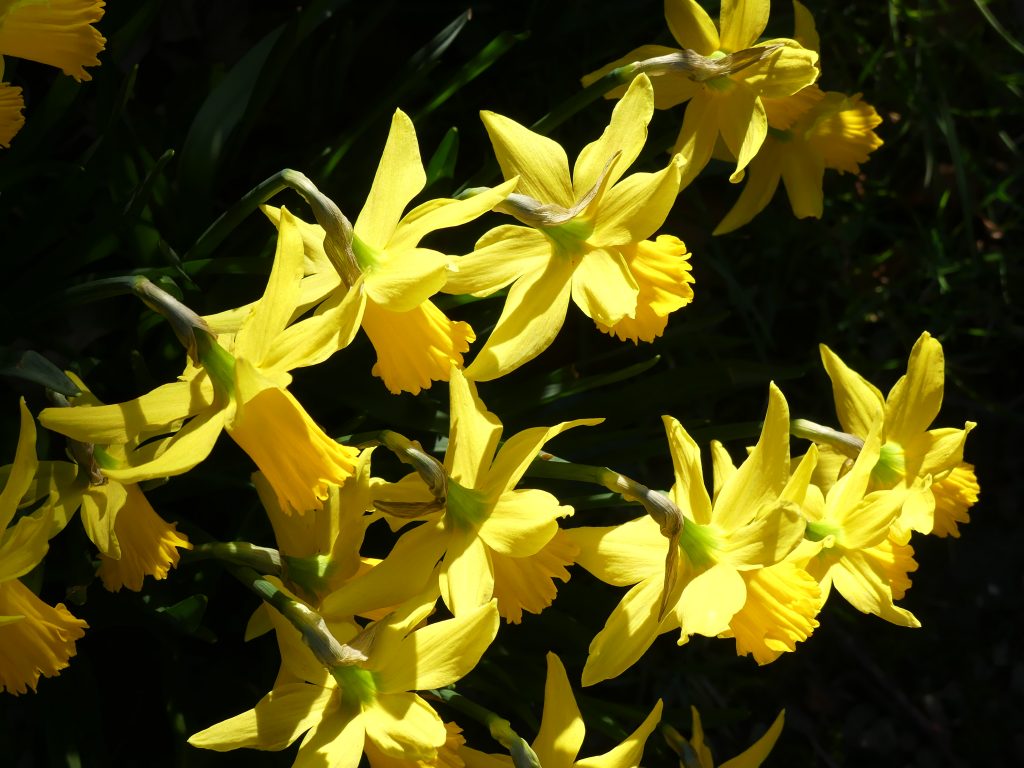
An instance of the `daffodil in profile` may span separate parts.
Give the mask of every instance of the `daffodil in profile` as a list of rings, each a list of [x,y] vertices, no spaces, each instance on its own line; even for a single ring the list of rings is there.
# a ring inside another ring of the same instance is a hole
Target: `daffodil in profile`
[[[423,624],[433,610],[433,600],[413,602],[365,631],[355,624],[331,626],[340,642],[356,642],[364,648],[365,660],[343,665],[329,671],[318,665],[311,653],[295,638],[282,645],[285,669],[273,689],[252,709],[193,735],[188,741],[192,746],[220,751],[244,748],[280,751],[303,736],[294,765],[328,765],[340,768],[357,768],[366,748],[395,760],[434,762],[449,738],[449,730],[430,704],[414,691],[440,688],[459,680],[474,667],[497,633],[499,619],[493,600],[456,618]],[[283,633],[299,634],[288,625],[278,627],[279,639]]]
[[[688,740],[683,737],[671,726],[663,726],[666,738],[670,746],[680,757],[680,764],[686,768],[715,768],[715,763],[711,752],[706,743],[700,715],[696,707],[691,706],[692,720],[692,737]],[[765,733],[752,745],[738,755],[720,764],[719,768],[757,768],[764,763],[778,739],[784,725],[784,709]]]
[[[578,754],[583,744],[586,732],[585,724],[570,686],[564,666],[555,654],[547,653],[547,674],[542,715],[538,733],[531,746],[541,766],[548,768],[634,768],[640,764],[647,739],[658,724],[661,716],[662,702],[658,701],[642,724],[622,742],[604,754],[579,759]],[[468,768],[511,768],[513,761],[508,755],[488,754],[464,746],[459,753]]]
[[[55,532],[53,508],[45,505],[31,514],[22,515],[15,523],[14,518],[23,497],[30,491],[38,465],[35,445],[36,429],[31,415],[22,399],[20,430],[17,451],[0,496],[0,692],[6,691],[16,695],[37,687],[40,676],[52,677],[68,666],[69,660],[76,653],[75,642],[84,635],[87,624],[70,613],[63,604],[52,606],[44,602],[19,580],[39,564],[48,550],[49,540]]]
[[[601,137],[581,150],[570,176],[567,155],[560,145],[499,114],[481,113],[505,179],[519,178],[514,192],[497,210],[509,213],[528,226],[504,225],[489,231],[477,243],[473,252],[454,261],[445,292],[485,296],[511,284],[498,324],[467,369],[467,377],[480,381],[492,380],[520,367],[550,346],[564,323],[570,299],[603,330],[617,329],[624,338],[652,338],[662,330],[666,314],[688,303],[692,296],[684,246],[677,240],[648,240],[664,222],[678,192],[681,158],[676,156],[661,171],[624,176],[643,148],[653,110],[653,91],[647,76],[639,75],[613,111],[611,120]],[[630,318],[630,328],[619,324]]]
[[[772,384],[763,430],[757,444],[739,468],[733,468],[720,449],[715,451],[715,490],[713,503],[705,489],[698,446],[675,419],[664,417],[676,479],[669,496],[686,518],[679,541],[678,576],[666,586],[666,554],[670,543],[649,515],[618,526],[570,529],[565,533],[580,549],[577,562],[605,583],[630,588],[593,641],[583,673],[584,686],[617,676],[635,663],[660,634],[680,629],[679,645],[686,643],[692,635],[735,636],[741,653],[756,651],[769,637],[772,651],[792,650],[813,631],[816,621],[818,588],[814,581],[786,568],[775,571],[772,589],[763,588],[763,581],[752,584],[749,573],[781,563],[803,539],[804,524],[797,503],[810,476],[807,471],[789,474],[788,408],[781,392]],[[799,614],[794,621],[791,608],[798,607]]]
[[[524,430],[510,437],[498,448],[503,428],[495,415],[486,410],[473,384],[458,370],[453,368],[450,381],[451,403],[449,441],[442,468],[444,495],[441,503],[417,473],[391,486],[381,486],[373,493],[377,509],[386,512],[402,505],[407,508],[418,503],[424,511],[423,522],[403,533],[392,552],[370,574],[383,581],[425,580],[440,560],[440,592],[446,606],[458,617],[495,597],[501,617],[513,622],[520,621],[524,610],[538,614],[552,602],[556,592],[554,579],[568,580],[567,566],[571,564],[576,550],[559,528],[558,519],[572,515],[574,510],[544,490],[515,488],[544,443],[572,427],[601,423],[599,419],[583,419]],[[328,615],[341,615],[337,597],[329,596],[322,607]]]
[[[7,148],[16,133],[20,130],[24,123],[23,109],[24,105],[21,88],[2,81],[3,71],[3,60],[0,56],[0,147]]]
[[[141,443],[116,466],[105,468],[104,473],[110,480],[128,483],[181,474],[198,465],[209,453],[223,430],[252,458],[274,489],[283,508],[294,513],[321,508],[330,484],[342,485],[353,472],[358,451],[334,441],[318,426],[287,388],[292,376],[287,371],[320,360],[320,342],[331,334],[320,321],[307,326],[311,319],[291,323],[302,294],[303,250],[301,235],[291,214],[283,210],[276,255],[264,295],[247,314],[235,332],[215,336],[206,323],[178,303],[173,316],[184,324],[200,364],[190,365],[179,381],[163,386],[135,400],[116,405],[96,405],[46,409],[39,418],[45,426],[81,442],[103,445]],[[142,443],[139,435],[167,435],[171,436]]]
[[[882,419],[880,455],[870,474],[869,490],[903,487],[909,492],[893,532],[897,540],[906,543],[912,531],[942,535],[956,535],[957,523],[969,520],[967,510],[977,501],[978,485],[972,466],[963,459],[966,437],[976,425],[968,420],[962,428],[929,428],[938,416],[943,400],[945,363],[941,343],[925,331],[915,343],[910,355],[906,374],[898,380],[886,397],[874,386],[850,368],[825,345],[820,346],[822,361],[831,381],[839,421],[845,433],[864,440],[875,422]],[[821,452],[837,450],[824,445]]]
[[[665,0],[664,11],[670,31],[683,50],[657,45],[643,46],[583,78],[585,86],[616,68],[635,62],[645,62],[654,83],[656,108],[665,109],[687,102],[683,123],[673,151],[680,152],[687,161],[680,186],[687,186],[708,163],[720,137],[737,162],[730,180],[737,183],[767,137],[768,124],[763,99],[789,96],[814,82],[818,76],[818,54],[801,46],[797,41],[785,38],[759,40],[768,22],[770,0],[723,0],[717,26],[695,0]],[[609,92],[609,98],[622,94],[620,89]]]

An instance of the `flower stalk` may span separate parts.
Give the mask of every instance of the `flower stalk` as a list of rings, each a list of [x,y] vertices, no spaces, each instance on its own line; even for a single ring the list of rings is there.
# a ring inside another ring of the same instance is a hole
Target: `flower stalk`
[[[515,768],[541,768],[539,759],[529,744],[512,729],[510,722],[491,711],[471,701],[451,688],[444,688],[431,691],[437,698],[486,727],[494,739],[509,751]]]

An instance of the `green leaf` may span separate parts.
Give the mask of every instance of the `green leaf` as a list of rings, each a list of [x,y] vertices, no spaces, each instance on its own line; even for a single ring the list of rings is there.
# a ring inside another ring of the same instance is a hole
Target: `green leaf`
[[[72,397],[80,395],[80,391],[71,379],[59,368],[40,354],[32,350],[26,350],[14,364],[6,363],[11,351],[3,355],[6,364],[0,366],[0,374],[5,375],[39,384],[67,397]]]
[[[427,179],[426,188],[442,180],[449,180],[453,178],[459,147],[459,135],[457,127],[452,127],[446,133],[427,165],[426,172]]]
[[[197,594],[184,599],[170,606],[156,608],[157,613],[165,618],[178,629],[187,634],[197,634],[201,624],[209,600],[204,594]]]

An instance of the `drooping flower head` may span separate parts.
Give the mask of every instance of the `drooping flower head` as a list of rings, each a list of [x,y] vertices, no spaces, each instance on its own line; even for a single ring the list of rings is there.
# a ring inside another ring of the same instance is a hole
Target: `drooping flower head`
[[[599,139],[582,149],[571,175],[563,147],[504,116],[485,111],[481,114],[505,178],[519,177],[515,192],[498,210],[510,213],[530,227],[504,225],[488,232],[477,243],[474,252],[457,260],[444,291],[485,296],[511,284],[499,321],[467,370],[467,377],[481,382],[497,378],[528,362],[552,344],[564,321],[570,299],[603,330],[611,329],[626,338],[652,338],[661,332],[668,313],[688,303],[692,297],[685,246],[675,238],[648,240],[663,223],[677,195],[681,161],[677,155],[661,172],[624,175],[642,150],[653,111],[653,91],[647,76],[639,75],[613,111],[610,123]]]

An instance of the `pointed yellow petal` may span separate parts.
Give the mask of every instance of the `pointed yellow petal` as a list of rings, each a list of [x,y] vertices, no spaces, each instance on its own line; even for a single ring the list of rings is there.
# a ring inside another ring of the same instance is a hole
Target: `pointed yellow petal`
[[[512,758],[507,754],[489,754],[464,746],[458,752],[459,758],[463,760],[465,768],[513,768]]]
[[[886,438],[904,445],[918,434],[926,430],[938,414],[942,403],[944,383],[944,357],[941,344],[925,331],[914,345],[910,357],[906,376],[900,379],[890,392],[886,402]]]
[[[564,530],[564,536],[580,548],[575,561],[603,582],[616,586],[630,586],[663,573],[666,555],[669,543],[652,518],[646,515],[620,525],[607,527],[581,527]]]
[[[225,411],[212,409],[193,418],[171,438],[149,443],[128,455],[124,464],[117,468],[104,469],[104,474],[111,480],[126,484],[162,477],[170,477],[185,473],[197,465],[209,455],[224,426],[227,415]]]
[[[789,479],[789,409],[782,392],[772,383],[769,388],[769,405],[760,437],[754,449],[717,495],[711,520],[727,532],[746,524],[761,509],[777,500]]]
[[[188,416],[196,414],[210,407],[214,398],[214,390],[208,376],[203,372],[186,381],[179,381],[161,386],[134,400],[116,405],[94,406],[80,406],[44,409],[39,416],[40,423],[45,427],[80,441],[101,444],[126,444],[143,433],[158,434]]]
[[[792,210],[796,218],[821,218],[823,211],[823,187],[824,163],[821,155],[802,147],[794,147],[783,155],[781,175]]]
[[[722,489],[736,471],[737,469],[729,453],[723,445],[718,440],[712,440],[710,444],[712,459],[712,469],[713,489],[712,500],[713,504],[717,504],[718,497]]]
[[[377,360],[372,369],[372,374],[381,378],[388,390],[394,394],[406,391],[416,394],[432,385],[432,381],[447,381],[453,366],[462,366],[464,354],[475,339],[475,333],[468,323],[451,320],[429,300],[405,312],[393,312],[368,300],[361,322],[377,354]]]
[[[610,121],[600,138],[585,147],[578,156],[573,172],[573,195],[575,200],[581,200],[601,179],[610,161],[611,165],[603,182],[609,189],[617,182],[636,159],[643,147],[647,136],[647,127],[653,115],[653,90],[650,79],[644,74],[639,74],[632,82],[622,99],[615,105]]]
[[[493,595],[494,575],[487,547],[474,531],[459,531],[451,534],[440,574],[440,584],[441,596],[449,610],[457,617],[473,613],[481,606],[489,603]]]
[[[731,182],[736,183],[742,179],[742,172],[760,149],[767,135],[767,118],[762,104],[756,93],[748,88],[736,87],[724,96],[720,97],[719,127],[726,145],[737,161],[736,167],[730,178]]]
[[[664,9],[667,24],[673,36],[683,48],[690,49],[703,56],[708,56],[720,48],[719,33],[713,21],[695,0],[665,0]]]
[[[454,260],[450,265],[444,292],[454,294],[471,294],[477,296],[486,296],[527,274],[542,271],[553,253],[551,240],[535,229],[512,225],[504,225],[488,231],[477,243],[474,252]]]
[[[452,374],[450,384],[450,404],[451,422],[448,446],[445,457],[445,468],[451,478],[466,488],[476,489],[485,478],[485,474],[490,466],[502,431],[501,423],[495,415],[488,410],[478,395],[476,385],[467,379],[461,371],[455,370]]]
[[[820,41],[813,17],[808,8],[797,0],[793,0],[793,4],[795,20],[794,39],[803,47],[811,51],[820,52]]]
[[[440,252],[423,248],[411,248],[406,250],[387,251],[386,259],[366,273],[365,288],[369,300],[390,311],[399,313],[408,311],[415,308],[439,291],[447,279],[449,258]]]
[[[861,376],[851,369],[830,349],[822,343],[819,347],[823,364],[831,380],[834,398],[838,417],[844,431],[863,438],[867,436],[872,426],[884,413],[885,401],[880,391]]]
[[[640,765],[646,741],[660,721],[662,710],[662,702],[659,698],[652,710],[644,721],[627,739],[605,754],[583,759],[576,763],[577,768],[630,768]]]
[[[770,508],[762,510],[753,520],[724,538],[719,547],[719,558],[738,569],[745,570],[758,566],[769,566],[784,559],[803,539],[805,528],[805,521],[798,506],[790,502],[776,501]]]
[[[759,43],[759,47],[782,44],[783,46],[759,61],[735,74],[732,78],[734,82],[746,86],[759,96],[770,98],[782,98],[789,96],[814,83],[819,73],[817,53],[803,48],[793,40],[778,38]]]
[[[893,600],[903,593],[909,584],[907,573],[917,569],[917,565],[912,556],[914,551],[908,546],[884,542],[877,547],[857,552],[849,552],[830,571],[834,586],[850,604],[863,613],[872,613],[894,624],[911,627],[919,627],[920,623],[912,613],[894,605]]]
[[[83,67],[100,65],[97,54],[103,50],[106,40],[92,25],[103,17],[105,3],[101,0],[49,0],[45,2],[3,2],[3,14],[0,18],[0,51],[5,55],[32,60],[58,68],[79,81],[90,80],[91,76]]]
[[[752,46],[762,34],[767,24],[769,15],[769,0],[723,0],[721,7],[720,22],[721,34],[720,49],[728,54]]]
[[[569,173],[568,162],[564,149],[556,142],[533,132],[511,119],[488,111],[482,111],[481,117],[492,143],[498,161],[506,180],[518,176],[519,180],[516,191],[534,198],[542,203],[559,205],[568,209],[575,203]]]
[[[188,741],[191,746],[218,751],[227,751],[244,747],[276,751],[286,748],[324,717],[325,711],[337,691],[307,684],[300,683],[282,686],[271,691],[258,702],[256,707],[203,730],[191,736]]]
[[[685,161],[679,183],[680,190],[687,187],[705,167],[711,158],[720,130],[720,108],[722,100],[702,89],[688,103],[679,135],[672,151],[679,153]]]
[[[597,248],[626,245],[650,238],[663,224],[677,197],[680,187],[680,170],[683,159],[677,155],[672,158],[664,169],[655,173],[638,173],[628,176],[606,192],[600,200],[595,217],[595,230],[588,243]]]
[[[550,440],[570,429],[580,426],[593,426],[602,423],[604,419],[578,419],[567,422],[563,422],[552,427],[541,427],[524,430],[505,441],[487,472],[486,479],[482,478],[479,486],[490,498],[495,499],[500,495],[516,486],[543,446]]]
[[[0,83],[0,147],[8,148],[11,141],[25,123],[23,114],[24,104],[21,87],[12,86],[7,83]]]
[[[52,677],[68,666],[69,659],[76,654],[75,642],[82,637],[87,626],[86,622],[76,618],[61,603],[54,607],[43,602],[23,584],[15,579],[0,582],[0,616],[10,617],[19,616],[20,620],[0,623],[0,693],[6,691],[16,695],[24,693],[30,688],[35,691],[40,675]]]
[[[745,581],[731,565],[719,563],[696,577],[685,586],[675,610],[684,636],[699,634],[712,637],[726,631],[732,618],[744,605],[747,595]]]
[[[48,542],[53,534],[52,511],[44,507],[34,513],[22,517],[13,525],[0,532],[0,582],[7,582],[25,575],[38,565],[48,550]]]
[[[582,674],[582,685],[588,686],[617,676],[633,665],[651,645],[659,634],[672,630],[677,626],[675,612],[670,612],[661,623],[657,618],[663,589],[663,566],[660,573],[631,588],[610,615],[603,628],[590,644],[588,658]]]
[[[543,270],[524,275],[511,288],[496,326],[466,372],[468,378],[478,381],[489,381],[512,371],[534,358],[550,346],[564,322],[570,294],[573,265],[567,258],[554,258],[548,262]]]
[[[351,714],[338,711],[320,720],[307,734],[300,745],[292,768],[357,768],[362,757],[366,738],[364,716],[362,712]]]
[[[363,715],[367,738],[386,755],[411,762],[435,760],[438,748],[446,741],[447,732],[441,719],[429,704],[416,694],[403,692],[378,696],[373,704],[364,708]]]
[[[600,325],[610,326],[622,319],[635,313],[639,288],[622,255],[617,249],[607,249],[596,248],[587,251],[572,276],[572,299],[584,313]]]
[[[549,652],[546,657],[547,669],[541,725],[532,746],[537,757],[545,768],[572,768],[585,736],[585,726],[570,686],[564,666],[555,654]]]
[[[766,733],[755,743],[741,754],[723,763],[719,768],[758,768],[764,761],[774,746],[783,728],[785,711],[783,709]]]
[[[109,481],[103,485],[90,487],[82,497],[80,516],[87,535],[101,553],[115,559],[121,557],[121,549],[115,531],[116,520],[127,501],[127,493],[124,486],[119,483]]]
[[[291,318],[299,300],[301,280],[303,276],[303,246],[302,237],[292,214],[282,207],[280,213],[280,220],[276,252],[265,292],[239,330],[235,337],[234,356],[248,359],[252,364],[260,365]]]
[[[699,448],[678,421],[668,416],[661,416],[665,428],[674,468],[674,484],[671,491],[673,499],[687,517],[702,525],[711,522],[712,506],[704,484]]]
[[[713,234],[720,235],[736,230],[750,221],[768,205],[775,193],[781,177],[783,153],[776,140],[768,137],[757,155],[749,164],[746,175],[746,182],[740,195],[733,207],[716,227]]]
[[[20,417],[19,436],[14,460],[0,498],[0,533],[8,526],[13,518],[22,498],[31,486],[39,464],[36,451],[36,430],[35,423],[23,397],[19,401]]]
[[[557,518],[570,516],[573,512],[572,507],[562,506],[554,496],[544,491],[531,489],[521,489],[502,493],[490,514],[479,527],[479,535],[490,549],[515,558],[527,557],[534,554],[549,542],[558,530]]]
[[[498,186],[463,200],[447,199],[435,199],[422,204],[410,211],[399,223],[395,232],[387,246],[387,251],[397,251],[415,248],[423,237],[430,233],[441,229],[459,226],[475,219],[491,210],[514,190],[519,180],[513,178]]]
[[[414,126],[409,117],[400,110],[395,110],[388,137],[367,200],[354,225],[355,233],[368,244],[379,249],[384,248],[394,234],[405,207],[423,188],[426,182]]]

